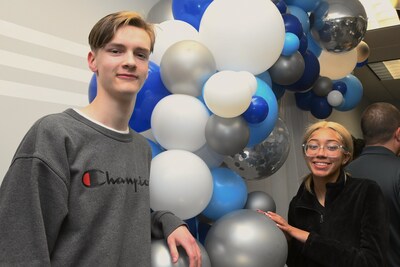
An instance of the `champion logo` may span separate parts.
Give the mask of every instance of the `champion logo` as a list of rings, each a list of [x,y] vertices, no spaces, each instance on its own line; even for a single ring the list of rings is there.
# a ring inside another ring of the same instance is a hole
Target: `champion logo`
[[[82,177],[82,182],[85,187],[90,188],[96,188],[105,185],[133,185],[136,193],[138,186],[149,186],[149,182],[148,179],[144,179],[139,176],[138,178],[124,177],[115,176],[115,177],[111,176],[108,171],[96,170],[89,170],[84,173]]]

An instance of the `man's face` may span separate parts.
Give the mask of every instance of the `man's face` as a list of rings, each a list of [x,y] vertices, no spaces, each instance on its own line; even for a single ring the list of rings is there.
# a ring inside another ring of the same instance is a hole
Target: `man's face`
[[[146,31],[140,28],[127,25],[118,29],[113,39],[104,47],[99,49],[95,52],[91,51],[88,56],[88,60],[90,69],[97,74],[98,94],[101,91],[113,97],[132,95],[136,95],[144,84],[148,74],[148,66],[150,51],[151,40]]]

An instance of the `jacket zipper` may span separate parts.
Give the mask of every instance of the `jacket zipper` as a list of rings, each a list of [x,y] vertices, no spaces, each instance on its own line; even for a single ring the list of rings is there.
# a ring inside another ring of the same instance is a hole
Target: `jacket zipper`
[[[324,215],[319,211],[318,210],[303,206],[297,206],[297,208],[301,208],[313,211],[319,214],[320,218],[319,222],[321,225],[324,221]]]

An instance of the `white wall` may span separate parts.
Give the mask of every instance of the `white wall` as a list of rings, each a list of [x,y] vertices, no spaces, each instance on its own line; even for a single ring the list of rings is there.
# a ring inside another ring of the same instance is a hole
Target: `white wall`
[[[87,67],[86,58],[89,47],[87,43],[87,37],[91,28],[100,18],[109,13],[120,10],[135,10],[145,15],[158,0],[125,0],[109,1],[87,0],[82,1],[78,0],[61,1],[47,0],[28,1],[24,0],[16,0],[10,1],[0,0],[0,145],[0,184],[6,172],[17,147],[26,132],[36,120],[44,115],[62,111],[69,107],[79,107],[88,104],[88,84],[92,75]]]

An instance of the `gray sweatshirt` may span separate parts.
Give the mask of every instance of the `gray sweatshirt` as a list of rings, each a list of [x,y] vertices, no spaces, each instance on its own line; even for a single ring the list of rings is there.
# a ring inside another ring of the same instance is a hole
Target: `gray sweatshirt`
[[[62,113],[46,116],[35,123],[25,136],[16,153],[0,188],[0,266],[151,266],[151,233],[158,238],[167,236],[177,227],[184,222],[169,212],[150,212],[149,199],[149,176],[151,157],[151,150],[145,138],[131,130],[129,134],[122,134],[102,127],[86,119],[71,109]]]

